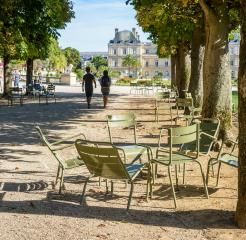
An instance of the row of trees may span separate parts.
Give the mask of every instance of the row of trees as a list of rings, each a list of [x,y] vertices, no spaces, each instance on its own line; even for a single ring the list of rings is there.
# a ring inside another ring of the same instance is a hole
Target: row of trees
[[[48,57],[53,39],[57,39],[59,35],[58,30],[65,28],[67,23],[71,21],[74,16],[72,1],[68,0],[27,0],[23,1],[15,0],[2,0],[0,6],[0,55],[4,63],[4,93],[7,93],[11,83],[10,72],[8,67],[11,60],[14,59],[21,59],[26,61],[27,71],[27,84],[32,83],[33,65],[33,61],[36,59],[44,59]]]
[[[195,104],[202,106],[202,115],[209,118],[218,117],[221,119],[222,125],[221,137],[225,139],[227,131],[231,126],[232,111],[231,110],[231,88],[229,58],[229,33],[240,26],[241,32],[241,37],[239,79],[239,154],[239,192],[236,216],[236,221],[240,227],[246,228],[246,124],[245,120],[246,116],[246,59],[245,55],[246,51],[246,0],[180,0],[176,1],[168,0],[129,0],[126,2],[133,5],[137,12],[136,18],[145,31],[150,33],[151,38],[158,46],[158,53],[163,56],[171,55],[172,71],[172,82],[176,84],[179,90],[181,96],[185,93],[181,91],[188,88],[195,100]]]

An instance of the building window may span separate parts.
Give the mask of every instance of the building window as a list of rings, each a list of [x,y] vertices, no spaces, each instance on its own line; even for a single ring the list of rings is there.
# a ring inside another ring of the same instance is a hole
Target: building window
[[[234,61],[232,60],[230,60],[230,65],[233,66],[234,66]]]
[[[165,61],[165,67],[168,67],[169,64],[168,61]]]
[[[133,55],[136,55],[136,49],[133,49]]]
[[[149,54],[150,52],[150,50],[148,49],[146,49],[146,54]]]
[[[117,54],[117,50],[115,49],[113,49],[113,54],[116,55]]]
[[[147,60],[145,63],[146,68],[147,67],[149,66],[149,62]]]
[[[235,71],[231,71],[231,78],[234,79],[235,79]]]
[[[159,64],[158,60],[155,60],[155,66],[158,67],[159,65]]]
[[[123,51],[123,55],[126,55],[127,53],[127,51],[124,47]]]
[[[237,68],[239,65],[239,59],[237,58],[235,58],[235,62],[234,63]]]
[[[145,73],[145,77],[148,77],[149,76],[149,72],[147,70]]]
[[[117,61],[114,61],[114,67],[117,67],[118,66]]]

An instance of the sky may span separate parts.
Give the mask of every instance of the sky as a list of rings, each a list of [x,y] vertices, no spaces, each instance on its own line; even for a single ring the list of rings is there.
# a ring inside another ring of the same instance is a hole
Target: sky
[[[140,35],[140,41],[147,41],[148,34],[142,32],[141,27],[138,26],[135,17],[136,13],[132,6],[125,4],[125,0],[73,0],[75,15],[75,19],[72,19],[71,23],[68,23],[66,28],[60,31],[61,36],[59,39],[59,43],[62,48],[71,47],[75,48],[81,52],[107,51],[107,45],[109,41],[114,38],[114,33],[116,27],[119,31],[126,30],[131,30],[134,26]]]

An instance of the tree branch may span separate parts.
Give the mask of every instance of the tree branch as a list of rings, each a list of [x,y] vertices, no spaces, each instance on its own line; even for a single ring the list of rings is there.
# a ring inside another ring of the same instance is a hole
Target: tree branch
[[[199,3],[201,7],[204,12],[204,13],[207,18],[212,18],[210,17],[215,18],[216,18],[216,15],[212,8],[206,3],[206,0],[199,0]]]

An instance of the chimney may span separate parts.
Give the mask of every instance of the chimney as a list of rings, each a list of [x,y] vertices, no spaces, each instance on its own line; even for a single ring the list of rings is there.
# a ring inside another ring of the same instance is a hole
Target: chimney
[[[115,38],[118,32],[118,28],[115,28]]]
[[[135,38],[136,36],[136,28],[132,28],[132,32],[134,36]]]

